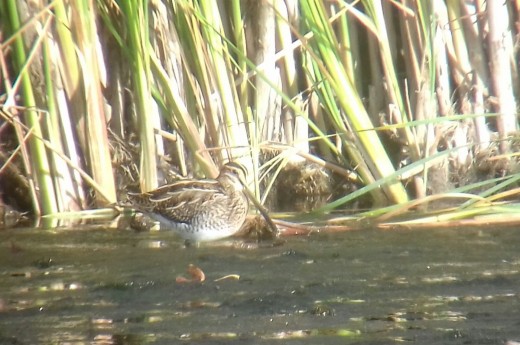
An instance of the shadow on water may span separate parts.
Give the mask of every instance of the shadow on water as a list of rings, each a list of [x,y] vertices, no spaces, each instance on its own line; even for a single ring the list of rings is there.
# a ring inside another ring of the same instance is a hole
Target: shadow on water
[[[465,229],[443,230],[358,231],[331,235],[321,234],[289,238],[282,246],[252,249],[240,248],[240,243],[230,241],[186,249],[178,238],[168,232],[146,233],[108,230],[76,231],[11,230],[0,232],[0,344],[162,344],[183,343],[206,344],[390,344],[405,342],[428,344],[501,344],[508,340],[520,340],[520,237],[516,229]],[[190,263],[200,267],[206,275],[206,281],[181,284],[175,279],[184,273]]]

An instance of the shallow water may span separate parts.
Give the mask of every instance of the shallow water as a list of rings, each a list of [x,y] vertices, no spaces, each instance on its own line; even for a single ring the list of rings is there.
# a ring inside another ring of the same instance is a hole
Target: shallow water
[[[166,232],[139,233],[119,230],[12,230],[0,232],[0,344],[168,344],[179,343],[202,344],[393,344],[400,341],[427,344],[501,344],[508,340],[520,340],[520,235],[515,228],[487,228],[479,229],[406,230],[390,231],[370,230],[286,238],[284,244],[253,249],[240,248],[240,241],[229,241],[187,249],[174,234]],[[177,276],[185,276],[189,263],[200,267],[207,277],[204,282],[178,283]]]

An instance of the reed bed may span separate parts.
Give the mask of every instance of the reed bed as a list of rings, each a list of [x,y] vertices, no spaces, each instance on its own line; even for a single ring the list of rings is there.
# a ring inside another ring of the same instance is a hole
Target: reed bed
[[[38,2],[9,0],[0,3],[1,42],[0,191],[4,203],[35,215],[72,214],[81,216],[83,210],[101,209],[120,201],[129,187],[147,191],[180,176],[216,177],[220,164],[237,159],[249,169],[251,186],[263,202],[276,193],[293,193],[293,185],[304,185],[306,196],[328,192],[328,200],[312,208],[313,215],[362,204],[370,209],[353,208],[353,219],[368,218],[384,222],[424,223],[484,216],[487,222],[518,211],[518,128],[520,1],[426,1],[404,0],[317,1],[269,0],[226,1],[184,0],[137,1],[91,0]],[[304,176],[298,183],[280,184],[292,166]],[[7,187],[14,170],[22,174],[20,187]],[[15,201],[17,189],[30,196],[30,204]],[[320,175],[328,186],[321,187]]]

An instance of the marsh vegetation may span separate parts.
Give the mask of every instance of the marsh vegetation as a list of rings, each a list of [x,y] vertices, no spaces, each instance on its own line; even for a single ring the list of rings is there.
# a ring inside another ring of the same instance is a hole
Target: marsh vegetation
[[[286,208],[288,200],[306,200],[297,210],[319,214],[348,209],[350,217],[336,220],[341,223],[363,218],[386,223],[413,220],[409,224],[466,219],[491,221],[517,220],[518,168],[519,30],[520,1],[415,1],[411,0],[311,1],[211,1],[81,0],[76,2],[8,0],[0,4],[1,42],[0,191],[4,213],[7,208],[37,216],[83,218],[112,213],[106,207],[121,200],[129,189],[146,191],[184,176],[213,177],[227,160],[238,160],[249,169],[250,188],[273,210]]]

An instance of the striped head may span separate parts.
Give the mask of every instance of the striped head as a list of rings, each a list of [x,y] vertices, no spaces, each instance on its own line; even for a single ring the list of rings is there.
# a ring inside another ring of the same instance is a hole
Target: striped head
[[[223,166],[217,179],[222,185],[229,186],[233,188],[238,191],[243,189],[243,184],[245,183],[247,175],[247,171],[244,166],[239,163],[235,162],[228,162]]]

